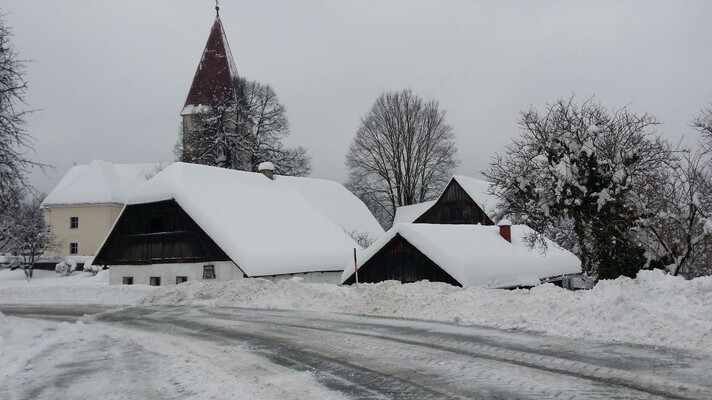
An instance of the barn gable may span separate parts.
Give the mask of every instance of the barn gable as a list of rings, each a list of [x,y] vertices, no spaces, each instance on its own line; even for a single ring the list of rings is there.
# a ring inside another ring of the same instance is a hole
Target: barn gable
[[[445,224],[471,224],[494,225],[493,221],[463,187],[456,179],[452,179],[437,201],[424,213],[412,222],[416,223]]]
[[[125,208],[95,259],[94,265],[133,265],[225,261],[231,261],[226,254],[174,200],[131,205]]]
[[[374,255],[359,268],[359,283],[374,283],[389,280],[395,280],[405,283],[427,280],[434,282],[443,282],[458,286],[463,286],[414,246],[399,234],[398,234],[389,241]],[[343,283],[349,285],[355,283],[355,274],[352,273]]]

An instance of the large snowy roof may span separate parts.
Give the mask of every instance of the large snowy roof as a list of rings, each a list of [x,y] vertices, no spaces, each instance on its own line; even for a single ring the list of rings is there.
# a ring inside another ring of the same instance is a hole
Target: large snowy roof
[[[406,206],[397,207],[396,212],[394,218],[393,225],[400,223],[409,223],[413,222],[431,208],[436,202],[435,200]]]
[[[373,241],[386,233],[364,203],[338,182],[320,179],[282,176],[275,176],[273,183],[280,187],[300,193],[319,210],[347,233],[366,233]]]
[[[174,163],[137,189],[128,204],[139,204],[174,199],[215,242],[250,277],[314,271],[338,271],[353,255],[353,249],[359,247],[342,229],[300,192],[312,189],[314,199],[325,185],[313,179],[278,177],[274,182],[260,173],[244,172],[184,163]],[[339,195],[332,202],[345,201],[345,196]],[[302,183],[305,188],[294,189]],[[347,207],[340,210],[349,213]],[[324,206],[329,212],[334,209]],[[328,192],[338,192],[332,188]]]
[[[524,241],[526,235],[533,232],[529,227],[522,225],[511,226],[512,239],[511,243],[501,237],[497,226],[470,225],[418,224],[397,224],[381,238],[365,250],[361,251],[358,257],[358,268],[362,266],[397,235],[402,237],[464,286],[486,286],[496,288],[536,285],[545,278],[581,272],[580,261],[576,256],[546,238],[547,248],[545,252],[537,247],[530,249]],[[342,275],[342,283],[353,275],[353,263],[348,263]]]
[[[146,181],[150,175],[158,170],[159,164],[155,163],[139,164],[115,164],[99,160],[94,160],[87,165],[73,166],[54,189],[43,201],[42,206],[80,204],[125,203],[135,187]]]

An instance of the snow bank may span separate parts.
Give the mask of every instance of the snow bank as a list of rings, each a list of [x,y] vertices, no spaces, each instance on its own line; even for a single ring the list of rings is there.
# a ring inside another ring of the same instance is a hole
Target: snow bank
[[[572,292],[547,284],[528,290],[501,290],[478,287],[461,288],[441,283],[423,282],[403,284],[393,281],[355,286],[339,286],[328,284],[306,283],[300,278],[275,282],[262,279],[254,279],[209,283],[195,282],[158,288],[140,285],[124,286],[108,286],[106,270],[93,277],[87,273],[76,273],[64,279],[52,271],[35,271],[36,277],[27,283],[23,272],[2,270],[0,274],[0,304],[86,304],[109,305],[154,304],[185,304],[276,309],[296,309],[441,321],[459,324],[534,331],[570,337],[697,349],[712,349],[712,277],[697,278],[689,281],[657,271],[641,271],[636,279],[623,278],[600,282],[593,290]],[[5,323],[0,319],[0,338]]]
[[[19,270],[14,271],[0,270],[0,304],[80,304],[103,305],[133,305],[147,293],[154,289],[154,287],[138,285],[132,286],[108,286],[108,280],[109,270],[100,271],[95,277],[91,273],[81,272],[76,272],[64,278],[53,271],[35,270],[33,279],[27,281],[23,272]]]
[[[298,278],[276,282],[259,279],[206,284],[198,282],[160,288],[147,294],[139,303],[146,304],[188,304],[283,309],[297,309],[443,321],[466,325],[478,325],[496,328],[536,331],[548,334],[608,341],[615,341],[696,349],[712,349],[712,281],[712,277],[699,278],[689,281],[658,272],[642,271],[636,279],[623,278],[599,283],[593,290],[572,292],[547,284],[528,290],[500,290],[477,287],[461,288],[441,283],[423,282],[404,284],[392,281],[375,284],[363,284],[353,287],[305,283]]]

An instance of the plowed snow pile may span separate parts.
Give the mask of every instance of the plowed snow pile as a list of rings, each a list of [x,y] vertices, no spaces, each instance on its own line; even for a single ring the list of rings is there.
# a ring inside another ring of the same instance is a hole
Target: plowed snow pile
[[[65,279],[51,271],[35,271],[35,278],[27,282],[22,271],[0,271],[0,304],[90,304],[101,305],[176,304],[307,310],[432,320],[505,329],[519,329],[572,337],[678,347],[712,351],[712,276],[690,280],[669,276],[657,271],[643,271],[634,279],[624,278],[599,282],[593,290],[572,292],[547,284],[528,290],[499,290],[476,287],[460,288],[441,283],[421,282],[409,284],[390,282],[375,284],[361,284],[355,287],[305,283],[299,278],[277,282],[260,279],[248,279],[226,282],[195,282],[157,288],[143,285],[108,285],[108,270],[94,277],[85,273],[76,273]]]
[[[27,281],[24,274],[21,270],[11,271],[6,269],[0,271],[0,304],[22,304],[29,305],[52,304],[124,305],[133,305],[148,292],[152,291],[154,287],[142,285],[108,285],[109,271],[105,270],[94,276],[86,272],[78,271],[67,277],[63,277],[52,271],[36,270],[32,279]]]
[[[422,282],[407,284],[388,282],[373,284],[361,284],[355,287],[305,283],[299,278],[274,283],[260,278],[218,283],[205,283],[197,282],[159,288],[148,293],[139,303],[146,304],[193,304],[200,305],[309,310],[433,320],[500,328],[538,331],[550,334],[599,340],[619,341],[697,349],[712,349],[712,277],[698,278],[689,281],[657,271],[641,271],[636,279],[623,278],[600,282],[593,290],[572,292],[547,284],[528,290],[497,290],[473,287],[460,288],[440,283]]]

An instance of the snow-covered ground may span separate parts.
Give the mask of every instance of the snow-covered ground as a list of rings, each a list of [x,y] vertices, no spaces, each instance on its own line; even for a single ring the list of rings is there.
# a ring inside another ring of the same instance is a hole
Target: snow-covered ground
[[[477,325],[505,329],[528,330],[569,337],[676,347],[708,351],[712,346],[712,276],[688,281],[655,271],[642,271],[636,279],[623,278],[600,282],[593,290],[572,292],[548,284],[529,290],[497,290],[473,287],[461,288],[439,283],[423,282],[408,284],[390,282],[344,287],[326,284],[303,283],[300,278],[275,283],[267,280],[252,279],[218,283],[195,282],[157,288],[141,286],[108,286],[105,271],[96,277],[82,274],[65,278],[43,273],[28,284],[20,272],[0,271],[0,303],[29,304],[112,304],[121,305],[144,304],[182,304],[281,309],[295,309],[444,321],[465,325]]]
[[[5,316],[0,314],[0,398],[9,400],[22,399],[134,399],[163,398],[236,399],[342,399],[342,396],[321,386],[310,373],[294,371],[274,364],[242,348],[182,339],[112,326],[85,324],[80,320],[74,323],[46,321]]]
[[[22,271],[18,270],[12,271],[5,269],[0,271],[0,304],[79,304],[102,305],[133,305],[144,296],[155,288],[141,285],[129,286],[112,286],[108,285],[109,271],[105,270],[94,276],[89,272],[77,271],[65,278],[53,271],[35,270],[32,279],[28,281]]]

